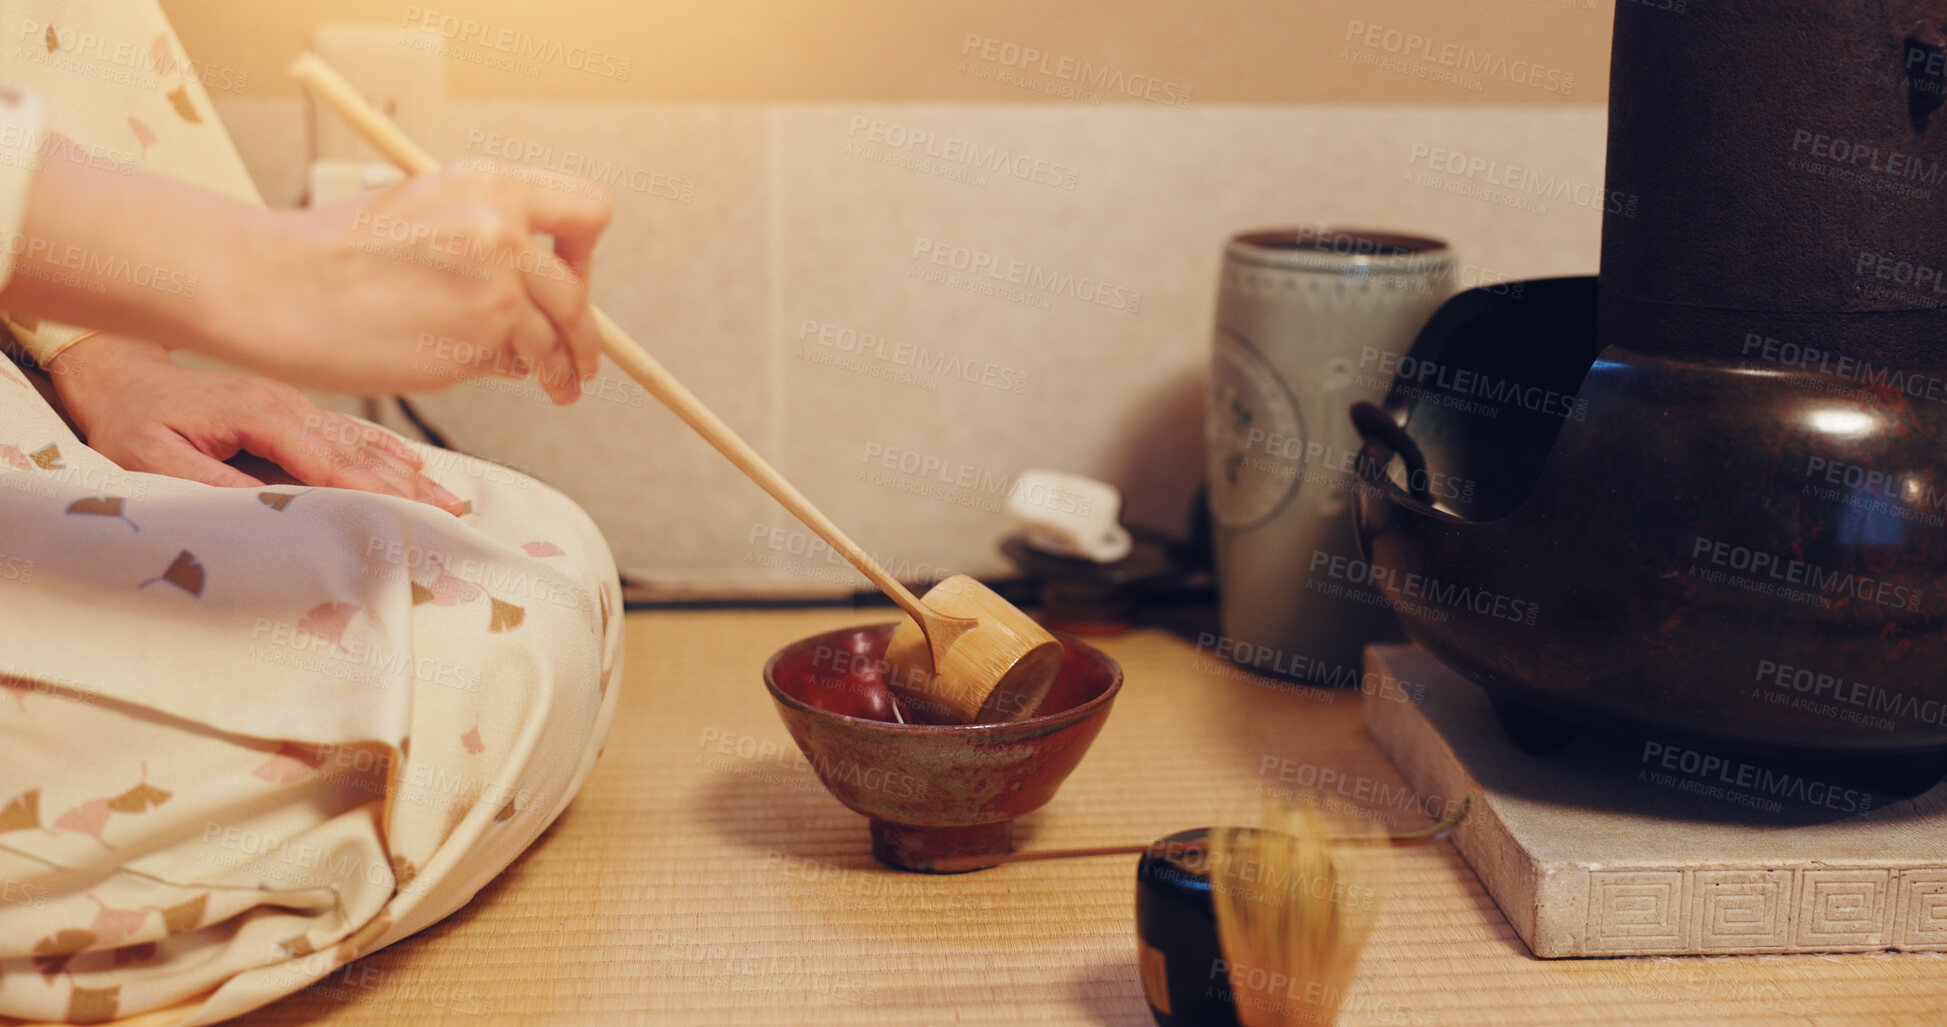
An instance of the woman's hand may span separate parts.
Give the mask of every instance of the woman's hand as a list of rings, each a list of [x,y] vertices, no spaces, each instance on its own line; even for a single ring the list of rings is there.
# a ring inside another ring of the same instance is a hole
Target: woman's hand
[[[56,320],[137,338],[153,338],[287,381],[352,393],[436,390],[480,374],[536,375],[556,402],[569,403],[598,368],[600,342],[586,288],[593,248],[612,214],[608,201],[592,183],[546,171],[470,161],[334,207],[270,212],[165,178],[112,172],[58,160],[38,173],[21,230],[10,241],[17,253],[15,272],[0,290],[0,306],[16,316]],[[535,232],[551,236],[551,248],[535,240]]]
[[[253,328],[314,370],[307,378],[344,391],[429,391],[481,374],[537,378],[556,403],[572,403],[599,368],[601,342],[587,294],[592,249],[611,218],[610,204],[591,183],[550,172],[471,161],[326,209],[279,213],[284,241],[255,283]],[[535,238],[538,232],[552,237],[551,250]]]
[[[218,486],[257,487],[264,483],[222,462],[244,450],[277,464],[304,484],[355,489],[418,500],[457,514],[463,509],[457,497],[417,472],[423,463],[416,453],[385,431],[317,407],[297,389],[275,380],[177,367],[159,345],[101,333],[76,343],[50,362],[48,370],[66,408],[86,436],[89,446],[128,470],[168,475]]]

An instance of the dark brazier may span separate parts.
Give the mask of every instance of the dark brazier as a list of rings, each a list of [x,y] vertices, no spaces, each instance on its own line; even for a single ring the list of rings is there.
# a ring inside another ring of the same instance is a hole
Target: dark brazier
[[[1620,726],[1755,753],[1858,756],[1886,786],[1917,791],[1947,772],[1947,310],[1947,143],[1926,91],[1941,89],[1937,30],[1913,3],[1692,5],[1684,14],[1625,3],[1617,11],[1601,278],[1556,279],[1460,294],[1435,314],[1400,367],[1384,407],[1355,408],[1373,489],[1358,496],[1358,529],[1369,564],[1344,569],[1343,585],[1384,593],[1416,642],[1487,689],[1515,739],[1543,751],[1588,726]],[[1480,483],[1465,500],[1418,494],[1391,482],[1416,468]]]

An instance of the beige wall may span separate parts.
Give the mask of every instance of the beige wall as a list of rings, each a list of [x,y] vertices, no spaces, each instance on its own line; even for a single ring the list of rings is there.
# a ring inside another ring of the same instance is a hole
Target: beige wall
[[[461,100],[449,105],[443,159],[482,153],[465,145],[480,133],[542,145],[556,162],[571,153],[682,183],[682,191],[612,187],[617,217],[596,255],[596,300],[888,568],[918,581],[948,572],[1010,574],[996,544],[1015,529],[998,507],[1007,482],[1032,466],[1082,472],[1122,488],[1127,522],[1184,534],[1203,465],[1201,405],[1221,247],[1228,233],[1259,226],[1331,222],[1434,235],[1455,244],[1465,285],[1595,270],[1601,213],[1586,197],[1602,181],[1605,111],[1587,106],[1211,105],[1178,110],[1145,105],[906,103],[679,104]],[[578,405],[557,410],[532,385],[493,380],[422,398],[419,405],[462,451],[528,471],[572,496],[596,519],[632,580],[731,595],[865,587],[756,487],[612,368]],[[297,98],[218,97],[217,106],[268,198],[287,203],[301,192],[306,118]],[[1058,287],[991,295],[940,281],[946,269],[914,256],[922,248],[939,253],[966,248],[1067,281],[1106,284],[1141,302],[1117,308]],[[1055,178],[891,161],[862,124],[968,143],[1063,169]],[[1466,154],[1574,185],[1582,203],[1482,182],[1423,156],[1434,149]],[[900,347],[1008,371],[1018,390],[901,363]],[[1383,379],[1374,375],[1358,398],[1382,399]]]
[[[1593,188],[1601,182],[1610,0],[1595,9],[1555,0],[1033,0],[470,0],[463,7],[480,28],[447,42],[453,101],[424,140],[444,160],[476,155],[631,175],[610,188],[617,215],[597,258],[596,299],[895,573],[921,581],[947,571],[1008,573],[996,543],[1013,530],[990,491],[960,486],[962,477],[1003,484],[1031,466],[1076,470],[1122,487],[1128,522],[1183,533],[1202,468],[1201,405],[1220,246],[1231,231],[1277,224],[1344,223],[1436,235],[1456,244],[1466,284],[1594,270],[1601,214],[1593,205],[1527,196],[1427,162],[1429,151],[1457,152]],[[462,450],[528,471],[569,493],[598,520],[631,578],[720,594],[862,587],[863,580],[815,551],[775,505],[612,368],[591,398],[562,412],[529,387],[494,381],[424,398],[422,407]],[[300,198],[308,152],[305,109],[282,70],[318,20],[438,26],[424,11],[392,0],[163,0],[207,80],[249,83],[212,94],[268,200],[282,206]],[[940,284],[919,249],[968,249],[1141,295],[1141,308],[1112,309],[1062,294],[1010,299]],[[822,341],[850,334],[1007,368],[1027,385],[1016,393],[942,376],[906,375],[889,350],[853,353]],[[956,470],[946,481],[887,467],[886,454],[916,455]],[[628,79],[566,68],[593,46]],[[975,151],[1015,157],[1002,172],[955,162]],[[1124,95],[1107,82],[1157,84],[1151,101]],[[532,65],[533,74],[479,64],[500,57]],[[944,148],[902,149],[924,135]]]
[[[460,98],[692,101],[1027,101],[1061,99],[1051,91],[1073,86],[1103,102],[1143,103],[1131,91],[1165,104],[1186,95],[1191,103],[1281,102],[1600,103],[1606,99],[1609,34],[1615,0],[1485,0],[1463,4],[1425,0],[746,0],[421,0],[162,0],[194,59],[249,74],[249,93],[269,97],[296,93],[282,70],[320,20],[438,27],[452,51],[452,93]]]

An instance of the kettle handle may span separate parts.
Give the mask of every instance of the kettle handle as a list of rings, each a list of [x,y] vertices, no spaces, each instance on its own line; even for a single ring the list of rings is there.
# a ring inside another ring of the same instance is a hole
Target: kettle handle
[[[1368,401],[1359,401],[1352,404],[1349,414],[1354,428],[1368,446],[1377,445],[1385,447],[1405,462],[1407,469],[1408,490],[1413,499],[1429,507],[1435,504],[1427,485],[1429,480],[1424,455],[1416,443],[1384,409]],[[1356,472],[1371,485],[1381,489],[1397,490],[1398,486],[1384,473],[1391,462],[1390,458],[1383,460],[1357,460]]]

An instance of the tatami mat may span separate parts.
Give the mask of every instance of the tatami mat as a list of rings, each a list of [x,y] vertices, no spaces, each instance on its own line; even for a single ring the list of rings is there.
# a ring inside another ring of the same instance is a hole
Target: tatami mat
[[[534,849],[456,916],[244,1021],[253,1024],[898,1024],[1151,1024],[1135,972],[1132,917],[1134,856],[1027,864],[944,878],[886,870],[871,859],[865,820],[826,795],[791,743],[758,678],[764,658],[787,641],[875,616],[826,611],[632,613],[627,667],[618,721],[604,759],[579,799]],[[1947,1024],[1947,959],[1935,953],[1545,961],[1532,958],[1460,858],[1445,844],[1403,851],[1401,870],[1341,1021],[1348,1024]],[[1279,690],[1198,655],[1189,642],[1151,630],[1101,642],[1129,678],[1091,754],[1049,805],[1018,825],[1022,849],[1146,841],[1253,807],[1256,792],[1339,773],[1330,790],[1386,804],[1397,828],[1426,822],[1396,797],[1405,784],[1362,732],[1358,696]]]

